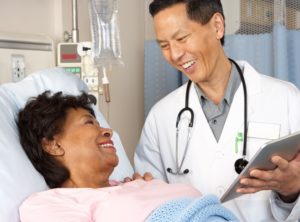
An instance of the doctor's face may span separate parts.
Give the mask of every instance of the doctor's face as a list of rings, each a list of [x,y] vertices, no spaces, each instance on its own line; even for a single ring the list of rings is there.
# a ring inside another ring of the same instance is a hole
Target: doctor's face
[[[69,169],[71,176],[71,180],[76,177],[76,181],[82,181],[84,187],[99,187],[104,177],[107,180],[114,168],[118,163],[118,158],[116,154],[116,150],[111,139],[112,135],[112,130],[101,127],[93,115],[92,115],[86,110],[82,108],[74,109],[72,108],[67,111],[67,116],[63,128],[62,133],[56,137],[59,146],[65,151],[61,158],[62,163]]]
[[[186,11],[186,7],[184,3],[180,3],[165,9],[157,13],[154,17],[154,26],[158,43],[165,58],[170,64],[185,74],[190,79],[194,82],[201,84],[203,82],[208,82],[214,79],[214,74],[221,70],[217,63],[218,59],[224,55],[220,40],[224,34],[224,23],[223,18],[220,14],[215,13],[209,22],[204,25],[189,19]]]

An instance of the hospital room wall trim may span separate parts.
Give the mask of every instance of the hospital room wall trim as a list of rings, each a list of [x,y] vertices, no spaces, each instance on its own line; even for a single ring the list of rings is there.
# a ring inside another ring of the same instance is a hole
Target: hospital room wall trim
[[[49,51],[53,50],[52,49],[52,43],[41,43],[27,42],[17,41],[1,40],[0,38],[0,48],[13,49],[17,49],[32,50]]]

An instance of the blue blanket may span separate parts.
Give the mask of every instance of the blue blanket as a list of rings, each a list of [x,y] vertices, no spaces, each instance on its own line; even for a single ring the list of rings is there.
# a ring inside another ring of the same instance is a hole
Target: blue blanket
[[[209,222],[230,221],[235,222],[239,220],[227,209],[221,205],[219,200],[216,196],[212,195],[205,195],[207,196],[200,197],[196,199],[188,198],[180,199],[168,202],[162,205],[158,208],[148,217],[147,222],[165,222],[169,221],[176,222]]]

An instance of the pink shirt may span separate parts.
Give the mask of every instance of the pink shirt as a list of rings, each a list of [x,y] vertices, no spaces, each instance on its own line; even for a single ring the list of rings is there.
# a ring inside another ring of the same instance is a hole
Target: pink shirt
[[[144,221],[151,212],[159,206],[167,201],[183,197],[197,197],[201,195],[197,190],[189,185],[183,184],[168,184],[159,180],[146,181],[142,180],[137,180],[111,187],[95,189],[89,188],[64,188],[52,189],[34,194],[24,201],[20,208],[20,217],[22,222],[61,222],[75,222],[126,221]]]

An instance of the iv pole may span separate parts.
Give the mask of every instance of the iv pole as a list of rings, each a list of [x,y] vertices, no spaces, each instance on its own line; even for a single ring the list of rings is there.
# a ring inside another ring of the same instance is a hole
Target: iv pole
[[[77,43],[79,39],[78,25],[77,8],[77,0],[72,0],[72,41],[75,43]]]
[[[79,40],[78,20],[77,12],[78,14],[77,7],[77,0],[72,0],[72,31],[71,35],[68,31],[64,31],[64,40],[65,42],[69,42],[71,40],[73,43],[77,43]]]
[[[66,31],[64,33],[64,40],[67,41],[72,40],[73,43],[77,43],[79,40],[78,20],[77,12],[78,14],[77,7],[77,0],[72,0],[72,34],[68,34],[70,33]],[[111,101],[109,87],[109,81],[107,77],[107,71],[105,67],[104,66],[102,70],[103,72],[103,76],[102,81],[103,89],[105,100],[108,104]]]

